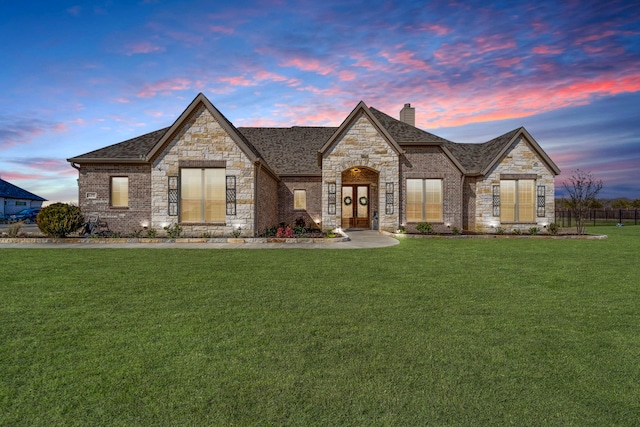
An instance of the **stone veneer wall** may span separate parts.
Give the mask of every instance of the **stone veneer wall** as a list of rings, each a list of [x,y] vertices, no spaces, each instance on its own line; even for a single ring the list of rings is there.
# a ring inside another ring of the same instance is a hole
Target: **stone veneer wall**
[[[465,177],[463,185],[463,230],[475,230],[476,210],[476,195],[477,177]]]
[[[241,228],[243,236],[254,236],[254,187],[255,167],[247,156],[204,106],[199,106],[157,157],[151,170],[152,226],[162,232],[163,227],[178,222],[179,216],[168,216],[168,176],[179,176],[179,161],[224,161],[226,165],[226,176],[236,176],[236,215],[227,215],[224,224],[197,224],[181,223],[185,236],[199,236],[206,232],[216,237],[223,236],[231,236],[234,229]]]
[[[283,177],[278,186],[278,221],[271,226],[283,222],[293,227],[298,218],[303,218],[308,226],[317,226],[316,222],[322,220],[322,209],[321,205],[322,195],[322,184],[321,177],[306,176],[308,177]],[[294,190],[306,190],[306,202],[307,206],[306,210],[294,210]]]
[[[369,168],[379,173],[379,206],[384,207],[386,198],[385,183],[390,182],[394,183],[394,209],[393,214],[387,215],[384,208],[380,209],[379,230],[393,231],[397,229],[399,225],[399,156],[386,140],[382,137],[364,114],[360,112],[331,148],[324,153],[322,167],[322,230],[328,230],[341,226],[341,200],[342,172],[353,167],[364,167]],[[336,215],[328,215],[328,183],[336,183]]]
[[[125,233],[131,233],[148,225],[151,219],[150,170],[150,165],[120,164],[116,165],[104,164],[81,164],[79,178],[79,205],[85,217],[98,216],[107,223],[112,232]],[[129,177],[129,204],[127,208],[110,206],[110,193],[111,177]],[[91,198],[86,197],[91,193]]]
[[[278,220],[278,192],[279,182],[269,173],[262,168],[258,172],[257,210],[258,214],[257,221],[257,230],[255,230],[258,235],[264,232],[264,230],[277,224]]]
[[[475,231],[484,232],[493,232],[498,225],[509,231],[516,228],[526,230],[536,225],[540,228],[554,221],[555,209],[555,198],[554,175],[546,166],[545,162],[531,149],[525,138],[519,138],[509,150],[499,164],[483,179],[478,178],[476,186],[476,204]],[[536,187],[543,184],[546,188],[545,199],[545,217],[536,217],[534,223],[515,223],[501,224],[500,217],[493,217],[493,185],[500,185],[500,174],[537,174]]]
[[[425,146],[421,147],[404,147],[406,160],[402,165],[402,200],[406,200],[406,179],[443,179],[443,221],[439,223],[432,223],[435,231],[442,233],[450,232],[453,227],[463,230],[463,188],[462,184],[463,174],[441,149],[435,146]],[[403,208],[401,216],[401,221],[406,227],[409,232],[416,232],[415,227],[418,223],[407,223],[403,204]]]

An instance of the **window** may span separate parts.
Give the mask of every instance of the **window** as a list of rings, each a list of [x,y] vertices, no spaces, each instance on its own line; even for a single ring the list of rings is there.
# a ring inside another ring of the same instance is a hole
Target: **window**
[[[111,177],[111,207],[128,207],[128,177]]]
[[[294,190],[294,210],[306,210],[306,190]]]
[[[180,222],[215,222],[224,223],[226,219],[226,180],[224,168],[183,168],[181,171],[180,194]]]
[[[15,204],[15,206],[26,206],[26,201],[16,201]]]
[[[500,218],[502,222],[534,222],[535,209],[535,180],[523,179],[519,180],[500,180]]]
[[[407,179],[407,222],[419,222],[423,221],[436,222],[443,222],[443,210],[442,179]]]

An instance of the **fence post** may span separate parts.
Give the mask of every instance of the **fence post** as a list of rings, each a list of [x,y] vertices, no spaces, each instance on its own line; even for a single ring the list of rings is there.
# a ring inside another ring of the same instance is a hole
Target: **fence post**
[[[623,223],[622,218],[622,210],[620,207],[619,212],[619,223],[621,224]]]
[[[634,225],[637,225],[637,220],[638,208],[635,208],[634,211]]]

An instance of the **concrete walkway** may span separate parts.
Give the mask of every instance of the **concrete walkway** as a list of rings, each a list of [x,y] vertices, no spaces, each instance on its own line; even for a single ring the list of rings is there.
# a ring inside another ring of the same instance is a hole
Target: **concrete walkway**
[[[91,242],[77,243],[0,243],[0,249],[32,248],[57,249],[71,248],[94,249],[133,249],[137,248],[156,249],[178,248],[183,249],[350,249],[379,248],[393,246],[399,243],[397,239],[384,235],[376,231],[366,230],[346,230],[349,241],[329,243],[315,243],[310,240],[306,242],[302,240],[298,243],[95,243]]]

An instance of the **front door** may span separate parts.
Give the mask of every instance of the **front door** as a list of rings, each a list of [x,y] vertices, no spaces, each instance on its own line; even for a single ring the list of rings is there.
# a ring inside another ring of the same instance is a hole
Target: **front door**
[[[369,185],[346,185],[342,187],[342,228],[370,228],[369,215]]]

